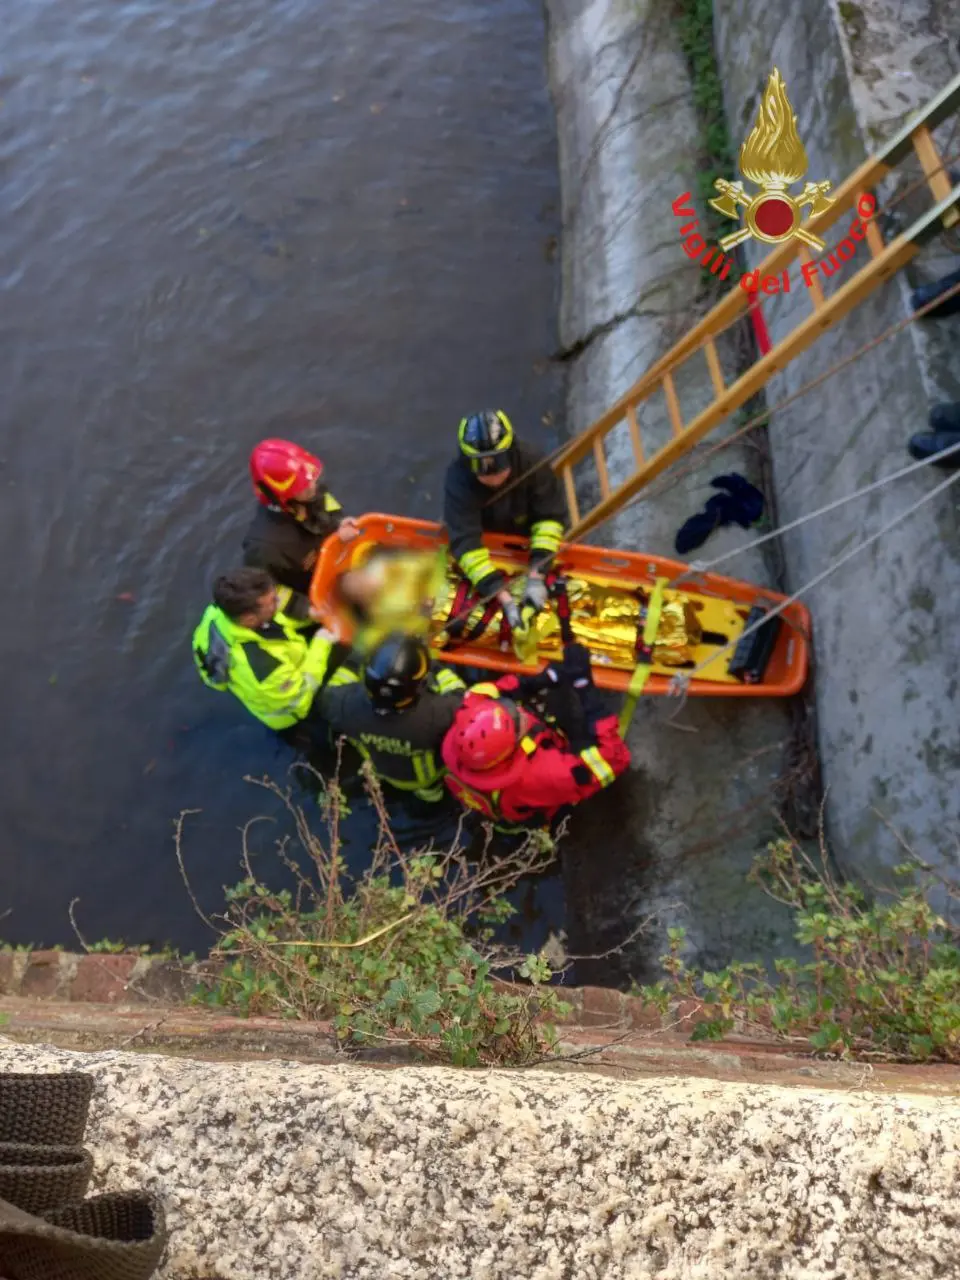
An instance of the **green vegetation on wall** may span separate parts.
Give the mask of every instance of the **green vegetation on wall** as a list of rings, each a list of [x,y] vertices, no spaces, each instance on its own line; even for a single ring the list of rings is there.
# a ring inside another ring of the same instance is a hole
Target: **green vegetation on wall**
[[[221,936],[211,955],[225,964],[196,999],[241,1013],[330,1022],[341,1047],[352,1049],[406,1049],[422,1059],[465,1067],[527,1065],[553,1056],[558,1042],[552,1023],[568,1012],[550,981],[554,973],[543,955],[516,953],[496,942],[496,928],[517,911],[503,896],[523,878],[546,869],[556,855],[551,845],[535,834],[516,852],[494,860],[469,861],[458,846],[442,852],[405,853],[396,843],[376,780],[365,764],[366,785],[380,823],[369,866],[355,877],[347,869],[341,851],[342,795],[335,783],[324,788],[327,831],[321,839],[291,795],[266,781],[260,783],[282,801],[292,819],[300,852],[281,840],[276,871],[285,868],[295,881],[294,889],[274,889],[253,871],[249,850],[243,849],[244,880],[227,892],[228,907],[216,926]],[[513,972],[526,982],[507,988],[495,976]]]
[[[858,886],[836,878],[822,849],[819,865],[793,841],[779,840],[757,860],[751,876],[769,895],[794,911],[797,940],[809,949],[809,963],[777,959],[772,977],[764,964],[739,961],[718,972],[690,970],[681,956],[686,942],[683,929],[670,929],[670,951],[661,958],[666,978],[641,993],[665,1013],[675,1000],[694,1000],[700,1007],[692,1039],[719,1040],[732,1031],[769,1033],[829,1054],[857,1059],[960,1062],[960,932],[929,905],[929,892],[936,882],[955,901],[959,896],[955,888],[934,879],[926,867],[914,858],[895,869],[902,883],[892,891],[867,893]]]
[[[716,195],[714,184],[717,177],[732,180],[735,176],[735,158],[732,152],[725,114],[721,79],[715,54],[712,0],[674,0],[674,11],[682,49],[690,69],[695,105],[701,130],[701,154],[695,196],[699,215],[706,221],[705,234],[714,239],[729,230],[729,225],[709,207],[708,201]],[[705,268],[704,277],[716,286],[716,278]]]

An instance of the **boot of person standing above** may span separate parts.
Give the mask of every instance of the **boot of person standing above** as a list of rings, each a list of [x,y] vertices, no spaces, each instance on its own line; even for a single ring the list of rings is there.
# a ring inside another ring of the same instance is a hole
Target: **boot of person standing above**
[[[458,432],[459,454],[446,470],[443,519],[449,535],[451,555],[482,601],[498,598],[510,627],[518,631],[525,625],[522,616],[526,604],[538,613],[546,604],[548,594],[544,576],[563,538],[566,508],[560,483],[540,451],[518,440],[508,416],[500,410],[487,410],[462,419]],[[481,538],[486,532],[517,536],[529,539],[529,565],[525,592],[519,608],[509,592],[505,576],[495,568]]]
[[[954,469],[960,466],[960,402],[935,404],[928,415],[929,430],[915,434],[910,438],[908,449],[911,455],[919,461],[929,461],[935,466],[946,469]],[[952,317],[960,314],[960,269],[915,290],[910,299],[915,311],[934,302],[939,298],[944,299],[922,316],[924,322]],[[954,182],[960,181],[960,175],[952,173],[951,177]]]
[[[260,442],[253,450],[250,459],[250,472],[259,505],[242,543],[244,565],[268,571],[277,583],[290,589],[293,594],[284,610],[288,616],[303,620],[310,618],[309,591],[313,568],[322,543],[335,532],[345,541],[357,535],[356,522],[345,516],[341,506],[322,481],[324,467],[320,459],[290,441],[272,438]]]
[[[930,460],[933,465],[947,469],[960,468],[960,403],[945,403],[936,405],[930,410],[929,419],[930,430],[912,435],[908,447],[910,454],[918,460]]]

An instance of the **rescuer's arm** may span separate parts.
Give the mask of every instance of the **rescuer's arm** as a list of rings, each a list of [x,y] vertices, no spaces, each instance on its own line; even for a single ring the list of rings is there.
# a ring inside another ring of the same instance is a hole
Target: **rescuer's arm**
[[[572,774],[583,790],[581,799],[609,785],[630,766],[630,752],[619,732],[618,715],[608,712],[593,682],[589,651],[581,644],[568,644],[565,649],[563,671],[578,696],[583,720],[581,728],[570,736],[570,749],[579,757]]]
[[[556,554],[563,536],[567,514],[565,502],[559,478],[549,465],[542,465],[530,478],[531,491],[530,532],[530,566],[534,571],[544,569]]]
[[[461,677],[451,670],[444,668],[436,668],[429,673],[428,680],[428,688],[432,691],[440,694],[461,693],[465,691],[467,687]]]
[[[323,687],[319,695],[319,709],[322,716],[329,724],[333,738],[346,733],[346,727],[349,721],[349,705],[354,696],[353,687],[359,683],[357,675],[342,666],[336,672],[329,683]]]
[[[458,463],[453,463],[447,471],[444,498],[444,523],[448,531],[451,555],[482,599],[489,599],[506,588],[506,577],[494,567],[489,552],[482,544],[481,504],[483,499],[472,490]]]

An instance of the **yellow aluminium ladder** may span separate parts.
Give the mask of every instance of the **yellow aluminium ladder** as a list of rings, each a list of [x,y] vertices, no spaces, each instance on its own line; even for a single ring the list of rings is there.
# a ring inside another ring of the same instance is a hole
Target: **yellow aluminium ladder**
[[[960,183],[954,187],[932,137],[932,130],[960,109],[960,74],[882,150],[865,161],[833,194],[833,204],[803,225],[820,234],[831,226],[909,156],[916,153],[935,204],[907,229],[887,244],[875,217],[865,222],[869,259],[827,299],[814,275],[808,289],[812,311],[729,385],[725,384],[715,339],[751,306],[751,298],[739,283],[599,419],[559,451],[550,464],[563,481],[569,517],[567,539],[577,540],[613,515],[647,484],[689,451],[834,324],[862,302],[916,255],[920,247],[944,228],[960,223]],[[714,393],[712,403],[684,424],[674,378],[687,361],[703,352]],[[640,406],[660,390],[664,395],[672,433],[669,441],[646,458],[640,431]],[[631,476],[614,488],[610,483],[604,438],[626,421],[636,466]],[[761,276],[780,274],[798,255],[802,264],[812,259],[795,236],[776,247],[759,266]],[[574,467],[591,456],[599,481],[600,500],[583,512],[577,501]]]

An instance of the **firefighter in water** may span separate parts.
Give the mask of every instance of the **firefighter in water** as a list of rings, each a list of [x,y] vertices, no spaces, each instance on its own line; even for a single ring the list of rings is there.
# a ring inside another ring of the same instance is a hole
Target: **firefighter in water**
[[[359,679],[342,670],[321,695],[320,708],[334,739],[344,735],[373,766],[379,781],[428,801],[439,801],[445,796],[440,746],[458,711],[465,688],[459,677],[447,669],[432,669],[428,649],[421,639],[397,633],[388,637],[372,652]]]
[[[561,813],[607,787],[630,766],[630,752],[620,735],[617,716],[606,712],[592,681],[589,653],[582,645],[568,644],[561,668],[550,666],[540,676],[505,676],[494,683],[474,685],[466,694],[442,746],[442,758],[447,768],[446,785],[466,807],[478,811],[502,832],[534,828],[547,829]],[[532,714],[518,702],[564,682],[578,695],[581,725],[568,735]]]
[[[247,567],[218,577],[213,588],[213,599],[194,633],[192,645],[195,664],[204,683],[215,690],[232,692],[251,714],[273,730],[284,731],[296,727],[309,733],[320,729],[315,701],[317,692],[332,673],[333,642],[321,631],[308,640],[303,622],[291,617],[285,610],[291,595],[289,588],[281,588],[265,570]]]
[[[487,410],[463,419],[459,427],[459,455],[449,466],[445,478],[444,521],[449,534],[451,554],[482,602],[496,597],[512,630],[523,631],[532,615],[545,607],[548,594],[544,576],[562,540],[566,510],[560,483],[539,450],[517,440],[512,424],[504,412]],[[525,589],[519,607],[507,587],[506,576],[495,568],[481,539],[484,533],[516,535],[529,539],[529,564]],[[509,492],[498,493],[509,482]]]
[[[322,482],[324,468],[320,459],[290,441],[272,438],[259,442],[250,456],[250,472],[259,506],[243,541],[244,565],[268,571],[278,584],[290,588],[293,593],[284,611],[290,616],[304,621],[310,618],[309,591],[313,568],[321,545],[334,532],[345,540],[356,536],[357,524],[344,514],[339,503]]]

